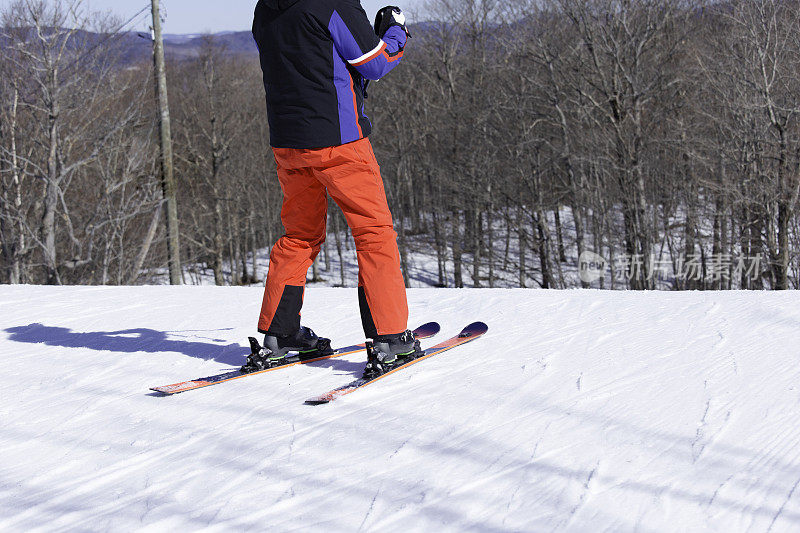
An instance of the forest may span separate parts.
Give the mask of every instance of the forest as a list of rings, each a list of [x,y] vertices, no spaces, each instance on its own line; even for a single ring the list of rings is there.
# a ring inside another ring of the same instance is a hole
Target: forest
[[[429,0],[424,6],[425,21],[413,24],[402,64],[383,80],[371,85],[365,109],[375,128],[370,138],[381,166],[404,266],[420,253],[432,257],[431,285],[446,287],[598,288],[644,290],[786,290],[800,286],[800,79],[800,2],[793,0]],[[131,29],[113,15],[89,12],[80,0],[16,0],[0,13],[0,283],[116,285],[165,283],[167,244],[152,58],[130,55]],[[270,149],[263,85],[257,56],[230,51],[216,35],[203,36],[196,55],[168,55],[167,72],[178,200],[180,255],[185,284],[200,270],[218,285],[258,284],[259,253],[281,236],[281,194]],[[327,258],[353,247],[342,215],[330,208],[327,243],[312,276],[331,269]],[[593,280],[579,274],[588,258],[607,259],[612,271]],[[342,286],[356,285],[343,271],[329,274]]]

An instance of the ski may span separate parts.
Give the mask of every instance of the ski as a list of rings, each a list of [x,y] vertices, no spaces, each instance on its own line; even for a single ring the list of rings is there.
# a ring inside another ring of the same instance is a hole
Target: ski
[[[488,326],[482,322],[476,322],[467,326],[456,336],[423,351],[420,356],[375,377],[369,378],[360,378],[344,386],[340,387],[320,396],[306,400],[305,404],[314,405],[318,405],[328,403],[340,397],[351,393],[361,388],[428,358],[474,340],[480,337],[488,331]]]
[[[220,374],[174,384],[150,388],[150,390],[166,395],[170,395],[201,388],[245,377],[264,373],[300,364],[306,364],[360,352],[366,348],[366,344],[362,343],[337,349],[331,354],[320,356],[305,356],[298,354],[287,357],[284,363],[268,369],[243,374],[239,369]],[[440,329],[440,325],[434,321],[423,325],[414,330],[416,337],[420,339],[430,338],[438,333]],[[251,343],[256,340],[252,338]]]

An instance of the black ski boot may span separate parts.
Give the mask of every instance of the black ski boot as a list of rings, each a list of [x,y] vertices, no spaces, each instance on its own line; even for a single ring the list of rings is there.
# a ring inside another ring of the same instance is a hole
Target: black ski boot
[[[255,338],[250,338],[251,352],[246,363],[241,369],[241,373],[250,373],[275,367],[286,363],[289,352],[298,352],[297,356],[291,356],[299,361],[320,356],[331,355],[333,351],[330,345],[330,339],[318,337],[310,328],[301,327],[294,335],[284,336],[265,335],[264,346],[261,346]]]
[[[367,362],[363,378],[368,379],[373,378],[389,371],[394,367],[419,357],[422,353],[419,342],[411,331],[408,330],[401,334],[378,336],[373,341],[367,343]]]

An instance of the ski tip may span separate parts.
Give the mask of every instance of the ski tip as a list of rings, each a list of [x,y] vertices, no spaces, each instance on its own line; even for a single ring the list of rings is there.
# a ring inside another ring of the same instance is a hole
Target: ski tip
[[[165,389],[165,387],[151,387],[149,390],[154,392],[161,396],[172,396],[170,395],[176,394],[176,392],[169,390]]]
[[[160,393],[163,395],[170,395],[202,387],[211,384],[211,383],[201,380],[194,380],[196,381],[185,382],[171,385],[155,387],[150,388],[150,390]]]
[[[314,399],[309,399],[304,402],[307,405],[321,405],[326,404],[330,402],[330,400],[322,398],[312,398]]]
[[[340,394],[341,389],[338,389],[309,399],[305,401],[305,404],[312,405],[320,405],[328,403],[337,398]]]
[[[480,322],[475,322],[465,327],[459,335],[459,337],[469,337],[481,335],[485,334],[488,330],[488,326],[486,323],[478,321]]]
[[[429,322],[415,329],[414,333],[417,338],[428,338],[438,334],[441,329],[440,324],[436,322]]]

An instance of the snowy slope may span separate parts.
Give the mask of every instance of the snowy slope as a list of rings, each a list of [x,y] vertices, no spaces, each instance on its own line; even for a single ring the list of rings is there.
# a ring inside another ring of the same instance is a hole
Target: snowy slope
[[[306,406],[302,400],[349,381],[363,367],[363,355],[288,369],[169,397],[150,395],[147,387],[208,375],[240,363],[260,305],[261,289],[197,287],[57,288],[3,286],[0,292],[0,531],[255,530],[294,531],[796,531],[800,529],[800,309],[796,293],[649,293],[500,290],[411,290],[412,324],[439,319],[444,336],[479,318],[491,326],[486,337],[323,407]],[[340,344],[361,341],[355,289],[309,289],[304,321]]]

